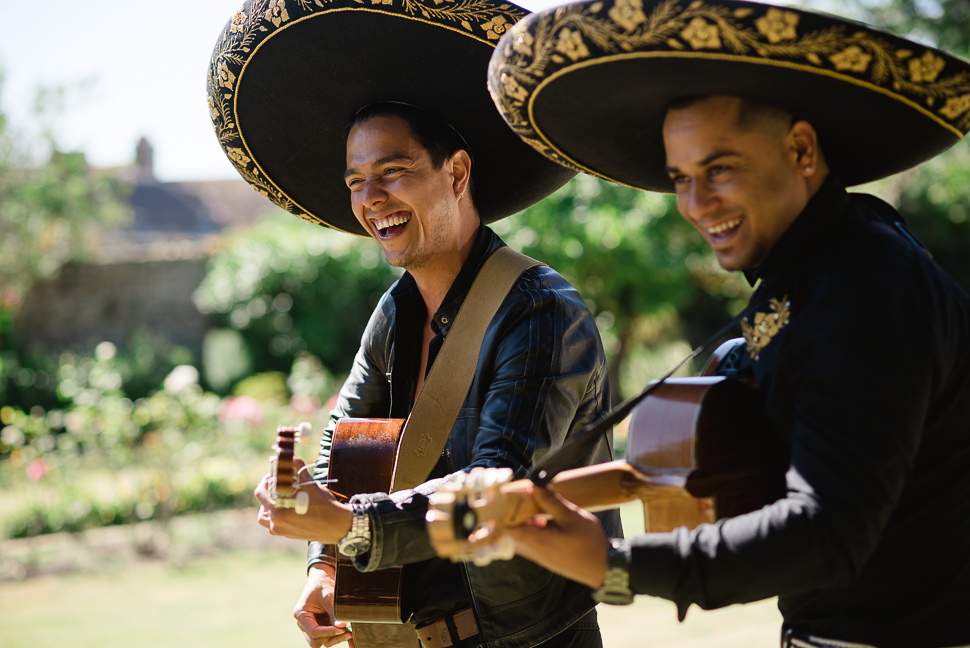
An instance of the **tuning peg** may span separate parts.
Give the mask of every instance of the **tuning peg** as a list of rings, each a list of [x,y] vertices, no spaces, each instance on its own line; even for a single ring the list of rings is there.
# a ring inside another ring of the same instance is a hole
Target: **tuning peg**
[[[304,515],[308,511],[310,498],[308,492],[301,490],[296,493],[294,510],[299,515]]]
[[[308,422],[302,422],[297,426],[298,434],[297,438],[300,445],[306,445],[310,443],[312,431],[312,425]]]

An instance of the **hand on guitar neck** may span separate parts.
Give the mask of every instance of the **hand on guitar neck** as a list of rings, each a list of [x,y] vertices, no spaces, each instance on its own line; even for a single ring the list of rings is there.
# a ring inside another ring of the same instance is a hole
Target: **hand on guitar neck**
[[[508,483],[512,470],[495,468],[473,470],[463,483],[447,484],[432,496],[427,520],[429,536],[439,556],[486,565],[495,560],[506,560],[517,554],[547,568],[554,567],[557,573],[595,588],[602,584],[605,572],[608,541],[598,519],[591,513],[573,502],[595,509],[608,508],[621,502],[638,499],[659,488],[625,462],[612,462],[568,472],[552,486],[562,494],[536,486],[528,479]]]
[[[550,490],[536,487],[527,479],[509,483],[510,470],[501,478],[495,468],[473,470],[463,481],[446,484],[431,496],[427,519],[430,541],[440,557],[483,564],[517,554],[553,571],[596,588],[603,583],[608,542],[596,518],[583,509],[598,511],[639,499],[644,505],[646,530],[664,532],[682,526],[690,527],[756,510],[784,495],[786,462],[764,421],[757,392],[738,380],[710,376],[690,379],[669,379],[634,409],[628,421],[627,460],[558,472],[550,484]]]
[[[254,494],[261,504],[258,515],[258,522],[272,534],[300,540],[317,541],[326,544],[334,544],[347,535],[351,526],[352,514],[349,504],[338,501],[332,492],[322,487],[314,481],[303,460],[298,455],[293,457],[294,473],[299,476],[301,489],[309,495],[308,508],[305,514],[298,514],[295,509],[278,507],[276,501],[271,494],[271,481],[273,476],[269,473],[264,476],[255,490]]]
[[[594,515],[570,502],[551,490],[534,486],[531,497],[544,517],[535,518],[524,524],[506,529],[505,534],[513,540],[517,554],[550,570],[595,589],[603,585],[605,577],[609,542],[598,519]],[[482,534],[481,541],[488,542],[487,534]]]

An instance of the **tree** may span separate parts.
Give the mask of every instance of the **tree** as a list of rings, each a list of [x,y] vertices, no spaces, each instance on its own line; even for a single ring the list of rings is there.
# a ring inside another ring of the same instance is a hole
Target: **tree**
[[[237,331],[251,371],[288,371],[296,357],[306,352],[318,357],[332,373],[343,373],[349,370],[368,319],[382,294],[401,273],[385,262],[376,243],[370,240],[314,226],[282,213],[244,233],[211,258],[206,278],[193,299],[201,312],[210,314],[224,329],[213,334],[217,336],[229,331]],[[213,388],[223,392],[232,377],[242,377],[245,371],[223,372],[213,365],[239,358],[220,358],[204,353],[205,372]],[[213,384],[215,375],[226,376],[221,384]]]
[[[596,318],[608,354],[614,402],[641,389],[648,379],[657,377],[668,367],[687,352],[683,339],[697,345],[730,318],[729,311],[740,306],[748,293],[739,275],[722,272],[703,238],[678,214],[673,197],[620,186],[581,174],[555,194],[520,214],[492,225],[513,247],[550,265],[578,288]],[[657,350],[675,345],[646,371],[632,366],[631,358],[647,346]]]
[[[123,223],[129,218],[129,209],[123,199],[124,190],[109,179],[92,173],[82,152],[62,152],[50,132],[46,132],[31,141],[16,131],[0,111],[0,349],[8,346],[14,318],[27,292],[36,278],[53,278],[67,261],[86,258],[107,228]],[[57,96],[57,92],[43,91],[38,94],[39,110],[47,109]],[[2,97],[2,77],[0,77],[0,97]]]
[[[960,142],[938,157],[914,169],[867,188],[895,205],[918,237],[930,250],[939,264],[966,289],[970,290],[970,210],[970,149],[966,142]],[[883,0],[874,4],[865,0],[848,0],[847,8],[864,21],[902,36],[935,46],[951,54],[970,59],[970,0]]]

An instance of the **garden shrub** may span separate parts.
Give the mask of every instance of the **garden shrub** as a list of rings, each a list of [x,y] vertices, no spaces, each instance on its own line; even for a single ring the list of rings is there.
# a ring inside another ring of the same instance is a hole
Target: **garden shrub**
[[[364,328],[381,295],[402,272],[387,265],[374,241],[314,226],[284,214],[268,219],[251,229],[211,258],[207,276],[194,295],[196,307],[213,318],[218,326],[241,334],[236,340],[244,340],[252,372],[287,371],[300,354],[307,353],[319,358],[326,367],[337,374],[349,371]],[[227,351],[230,342],[212,340],[204,361],[204,372],[210,385],[220,393],[226,393],[232,380],[244,375],[241,370],[230,371],[224,366],[241,358],[238,351]]]
[[[294,424],[306,419],[319,428],[328,416],[323,409],[337,383],[317,358],[305,355],[296,358],[289,376],[281,373],[256,376],[240,385],[240,395],[222,398],[199,387],[197,369],[188,365],[177,366],[161,381],[164,387],[134,401],[123,392],[123,367],[108,346],[99,346],[99,352],[87,357],[62,354],[53,373],[62,407],[48,410],[36,405],[29,412],[9,405],[0,407],[0,496],[17,497],[18,506],[3,506],[8,512],[0,522],[0,537],[21,537],[147,520],[165,521],[176,515],[254,505],[252,490],[259,476],[265,472],[277,424]],[[252,394],[273,397],[260,400]]]

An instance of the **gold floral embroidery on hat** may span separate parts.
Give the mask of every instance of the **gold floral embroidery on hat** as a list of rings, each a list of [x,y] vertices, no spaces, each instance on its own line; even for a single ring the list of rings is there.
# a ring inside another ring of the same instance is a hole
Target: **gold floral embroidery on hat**
[[[851,45],[840,52],[829,57],[836,70],[842,71],[865,72],[869,64],[872,59],[872,55],[868,54],[858,46]]]
[[[332,227],[297,204],[265,175],[243,142],[236,118],[234,100],[241,72],[251,56],[258,50],[260,43],[278,31],[314,14],[377,7],[382,11],[445,26],[492,45],[527,13],[515,5],[473,0],[251,0],[243,4],[233,15],[217,43],[209,65],[206,105],[218,140],[224,151],[239,173],[256,191],[287,211],[309,222]],[[523,37],[521,49],[529,50],[533,38],[527,32]],[[513,95],[518,93],[512,80],[508,89]]]
[[[917,83],[929,83],[934,81],[945,66],[945,61],[940,57],[927,50],[921,58],[909,60],[909,70],[911,79]]]
[[[744,318],[741,323],[742,330],[746,344],[747,353],[755,360],[759,360],[761,351],[768,345],[775,335],[789,323],[790,317],[790,302],[786,295],[779,299],[771,298],[768,303],[771,312],[764,313],[760,312],[754,313],[754,325],[749,324],[748,318]]]
[[[719,31],[716,25],[710,24],[700,17],[695,17],[680,34],[681,39],[690,44],[693,49],[720,49],[722,46]]]
[[[555,48],[557,51],[565,55],[574,61],[589,56],[589,51],[583,41],[582,36],[578,31],[573,31],[568,28],[564,28],[560,33]]]
[[[532,45],[534,41],[533,37],[529,32],[522,29],[518,29],[514,34],[513,49],[517,52],[531,57],[532,52]]]
[[[777,9],[769,9],[766,14],[755,21],[755,25],[759,32],[767,38],[770,43],[775,44],[784,40],[793,40],[797,38],[796,28],[799,20],[799,15],[794,12]]]
[[[244,29],[244,24],[246,19],[246,15],[241,6],[231,19],[230,28],[230,33],[242,33]]]
[[[939,111],[953,120],[970,110],[970,93],[959,97],[949,99],[944,107]]]
[[[497,40],[501,38],[501,35],[505,33],[509,26],[508,21],[502,16],[497,16],[480,27],[487,32],[487,37],[491,40]]]
[[[790,63],[865,82],[888,94],[922,107],[959,135],[970,130],[970,73],[960,69],[947,74],[946,59],[927,49],[920,56],[874,31],[854,30],[842,23],[811,30],[803,28],[800,13],[775,7],[731,6],[708,0],[662,0],[647,13],[642,0],[609,0],[564,5],[512,30],[515,40],[500,42],[501,56],[494,57],[489,67],[489,88],[501,113],[518,136],[547,157],[567,167],[587,172],[543,140],[535,129],[528,112],[529,98],[542,82],[575,64],[584,65],[587,59],[641,50],[697,53]]]
[[[640,25],[646,22],[647,18],[642,9],[642,0],[617,0],[608,13],[609,17],[627,31],[632,32]]]

